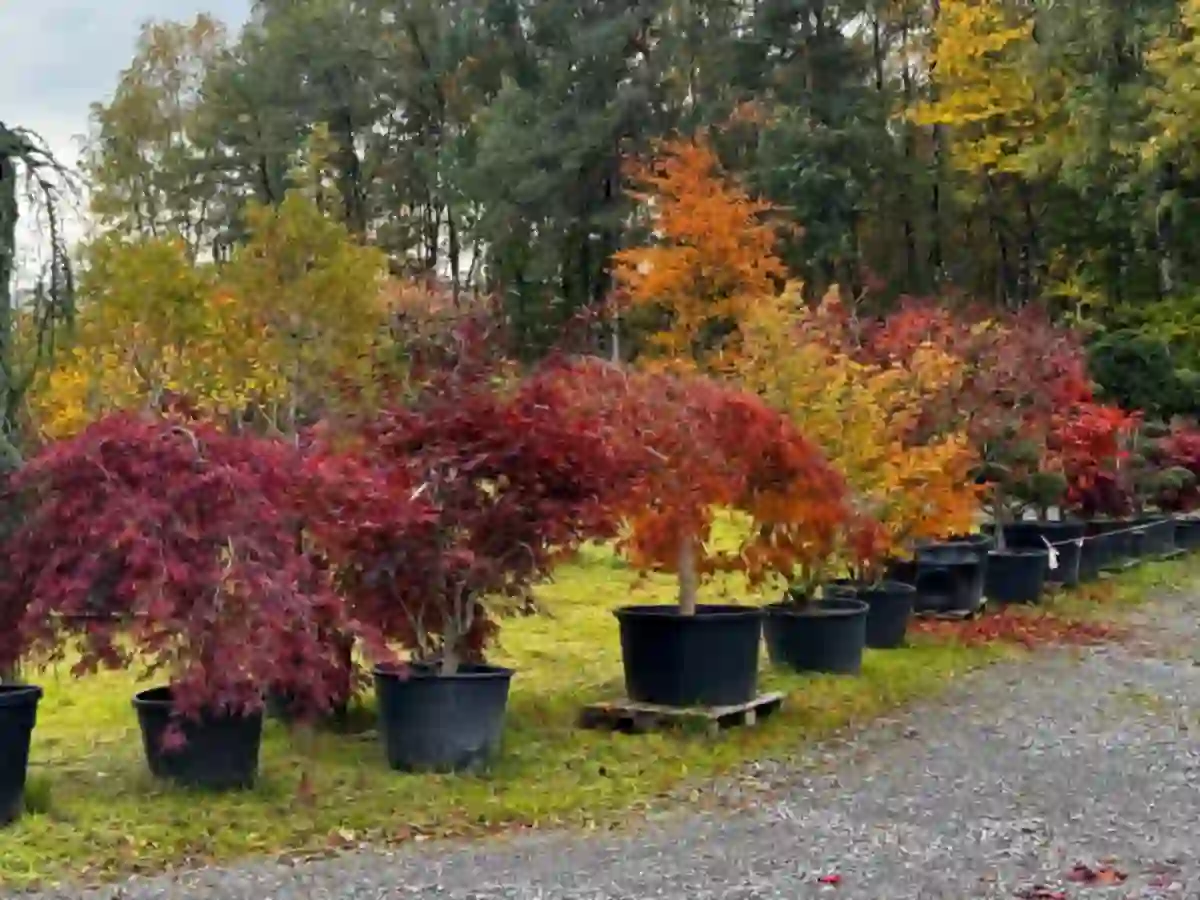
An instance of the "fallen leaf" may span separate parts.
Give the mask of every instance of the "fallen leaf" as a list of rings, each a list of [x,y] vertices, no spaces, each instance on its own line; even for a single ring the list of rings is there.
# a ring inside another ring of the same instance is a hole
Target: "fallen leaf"
[[[840,875],[836,874],[826,874],[818,877],[817,881],[822,884],[831,885],[837,885],[841,883],[842,879]]]
[[[1122,883],[1127,879],[1127,874],[1109,866],[1102,866],[1097,869],[1078,862],[1066,876],[1067,880],[1072,882],[1093,885],[1110,885]]]

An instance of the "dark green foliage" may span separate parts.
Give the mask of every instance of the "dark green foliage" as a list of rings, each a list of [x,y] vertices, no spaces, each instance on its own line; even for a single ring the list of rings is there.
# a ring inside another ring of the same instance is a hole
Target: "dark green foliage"
[[[1152,418],[1169,419],[1178,415],[1195,416],[1197,408],[1197,381],[1195,373],[1176,366],[1168,342],[1128,329],[1102,335],[1091,343],[1089,350],[1090,371],[1097,383],[1102,397],[1127,409],[1140,409]]]

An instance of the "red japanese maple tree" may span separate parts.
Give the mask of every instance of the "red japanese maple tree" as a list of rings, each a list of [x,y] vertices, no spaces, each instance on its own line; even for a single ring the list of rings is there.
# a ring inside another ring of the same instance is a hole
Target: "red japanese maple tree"
[[[243,713],[260,708],[268,688],[286,692],[297,712],[321,712],[344,696],[344,661],[327,634],[355,634],[377,655],[388,654],[380,633],[350,619],[325,567],[299,540],[301,521],[343,489],[329,482],[330,471],[312,467],[294,446],[266,439],[228,435],[214,426],[181,418],[115,414],[95,423],[71,439],[49,445],[13,476],[11,489],[24,505],[25,517],[5,543],[6,576],[0,586],[0,665],[11,663],[27,652],[59,660],[74,637],[82,649],[75,671],[143,665],[148,674],[165,673],[177,713],[193,717],[205,712]],[[394,496],[393,517],[420,520],[419,502]]]
[[[621,516],[612,501],[629,481],[630,460],[622,457],[602,420],[573,406],[579,386],[569,383],[570,370],[552,362],[533,375],[522,379],[503,379],[491,361],[473,357],[466,345],[456,365],[432,370],[410,402],[394,403],[354,424],[358,498],[347,500],[345,513],[311,527],[338,573],[340,587],[357,615],[412,651],[415,660],[449,674],[465,662],[478,662],[497,627],[498,605],[505,599],[526,599],[533,584],[549,575],[555,562],[587,539],[615,537]],[[415,497],[427,504],[433,515],[418,521],[394,511]],[[337,465],[351,465],[343,455]]]
[[[1066,503],[1067,507],[1086,519],[1104,516],[1118,518],[1131,514],[1135,505],[1133,485],[1126,471],[1129,438],[1138,425],[1139,417],[1113,406],[1096,403],[1080,403],[1067,410],[1056,422],[1049,441],[1050,450],[1058,460],[1068,484]]]
[[[679,602],[682,615],[696,612],[700,579],[719,570],[740,570],[757,581],[775,572],[790,577],[797,568],[827,559],[837,543],[850,516],[844,479],[788,419],[752,393],[704,376],[679,376],[663,372],[627,371],[595,359],[572,364],[568,381],[576,393],[575,405],[604,420],[611,444],[624,467],[621,488],[613,502],[628,514],[631,528],[622,545],[636,565],[648,570],[673,573],[679,577]],[[753,525],[736,553],[711,552],[707,545],[716,513],[719,508],[743,512]]]

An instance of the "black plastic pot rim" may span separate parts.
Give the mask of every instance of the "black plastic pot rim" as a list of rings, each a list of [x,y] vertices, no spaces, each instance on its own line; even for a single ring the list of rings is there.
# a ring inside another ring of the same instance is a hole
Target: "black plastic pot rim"
[[[43,690],[40,686],[20,684],[0,684],[0,707],[20,706],[38,703],[43,695]]]
[[[989,552],[989,557],[1023,557],[1046,558],[1049,556],[1049,548],[1007,548],[1004,550],[998,550],[994,549]]]
[[[132,705],[137,709],[152,709],[167,710],[174,716],[174,701],[171,686],[160,686],[148,688],[138,692],[133,696]],[[225,719],[234,720],[254,717],[262,714],[263,709],[257,711],[243,714],[232,713],[226,710],[206,710],[205,715],[216,720]]]
[[[503,667],[484,664],[462,664],[455,673],[446,673],[439,671],[436,666],[424,664],[410,664],[408,665],[376,665],[372,671],[374,676],[384,678],[392,678],[400,681],[417,680],[435,681],[478,681],[513,678],[515,670]]]
[[[660,618],[684,621],[699,619],[707,621],[711,620],[757,618],[763,615],[761,608],[756,606],[718,605],[698,605],[693,616],[681,615],[678,605],[652,605],[620,607],[612,612],[616,618]]]
[[[857,616],[869,611],[869,606],[864,601],[846,597],[834,597],[807,601],[806,605],[783,602],[768,605],[765,609],[766,615],[773,616],[804,618],[836,618]]]

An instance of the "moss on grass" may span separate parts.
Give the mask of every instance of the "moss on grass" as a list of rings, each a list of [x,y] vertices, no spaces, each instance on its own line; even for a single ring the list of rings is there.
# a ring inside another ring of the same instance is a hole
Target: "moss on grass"
[[[765,672],[764,686],[789,692],[783,711],[755,728],[730,730],[717,739],[678,733],[631,737],[576,729],[574,720],[582,703],[619,694],[622,678],[614,608],[627,603],[672,602],[672,584],[663,578],[641,582],[605,550],[587,551],[539,593],[546,615],[507,622],[493,658],[516,667],[504,752],[490,772],[469,776],[400,775],[387,770],[376,735],[291,734],[276,722],[266,728],[258,788],[247,793],[201,796],[155,782],[146,770],[130,698],[138,685],[120,672],[75,681],[63,670],[32,677],[47,689],[34,738],[26,817],[0,833],[0,885],[12,888],[70,877],[101,880],[121,874],[229,860],[253,854],[324,854],[358,843],[479,834],[511,827],[614,825],[651,807],[672,802],[687,781],[722,775],[750,758],[789,757],[809,741],[939,689],[955,676],[1014,651],[997,647],[972,648],[921,641],[904,651],[868,652],[862,678],[802,677]],[[739,592],[732,581],[724,589],[736,596]],[[762,600],[741,592],[746,603]]]

